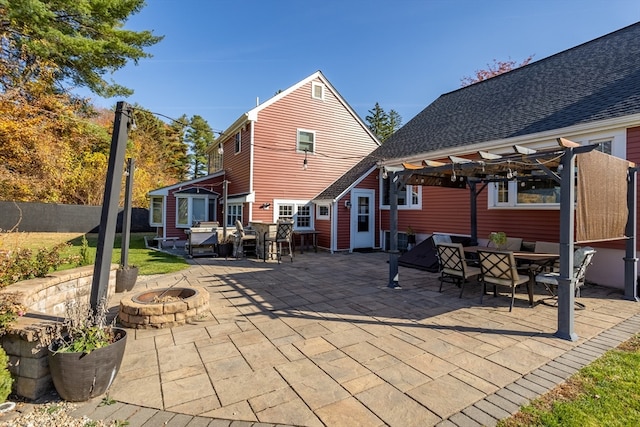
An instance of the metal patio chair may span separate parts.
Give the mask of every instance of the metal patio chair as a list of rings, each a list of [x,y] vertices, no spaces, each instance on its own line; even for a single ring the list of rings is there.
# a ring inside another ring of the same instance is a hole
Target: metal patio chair
[[[276,235],[272,237],[270,236],[266,236],[263,243],[263,252],[264,256],[263,261],[266,262],[267,256],[270,256],[274,254],[272,250],[273,246],[275,246],[275,255],[279,264],[281,261],[283,243],[287,246],[291,262],[293,262],[293,251],[292,247],[293,225],[294,225],[293,221],[283,220],[277,222]],[[270,250],[266,250],[268,246]]]
[[[574,253],[573,278],[575,281],[575,297],[580,297],[580,288],[584,285],[587,267],[591,264],[593,257],[597,251],[591,247],[583,247],[578,249]],[[551,296],[539,301],[544,304],[557,307],[557,289],[559,282],[560,273],[555,271],[536,274],[535,281],[543,285]],[[574,300],[575,307],[580,310],[585,308],[584,304]]]
[[[244,228],[242,224],[238,219],[235,223],[236,229],[236,258],[239,258],[248,253],[253,253],[257,258],[257,233],[253,230]]]
[[[513,252],[503,251],[488,251],[478,250],[478,255],[480,264],[482,285],[481,304],[482,304],[484,294],[486,293],[486,285],[489,284],[493,285],[494,291],[494,296],[497,296],[497,286],[505,286],[511,288],[511,302],[509,310],[511,312],[514,304],[515,296],[515,291],[518,285],[529,283],[530,276],[518,274],[516,261]]]
[[[479,268],[468,265],[464,257],[464,252],[463,245],[459,243],[446,243],[442,242],[437,244],[438,260],[440,264],[440,285],[439,292],[442,292],[443,282],[447,281],[455,284],[461,288],[459,297],[461,298],[464,290],[464,283],[469,279],[473,277],[477,277],[481,272]]]

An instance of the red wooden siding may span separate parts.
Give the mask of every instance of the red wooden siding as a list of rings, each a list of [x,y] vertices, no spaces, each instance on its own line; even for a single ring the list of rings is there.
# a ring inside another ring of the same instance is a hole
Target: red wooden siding
[[[351,249],[351,237],[350,233],[351,221],[351,213],[350,209],[345,208],[344,205],[345,200],[350,200],[351,196],[350,192],[345,196],[337,201],[338,208],[338,217],[336,250],[341,251]]]
[[[312,82],[308,82],[285,97],[266,107],[259,114],[258,120],[255,124],[254,145],[254,187],[257,203],[269,202],[273,199],[311,199],[334,181],[377,146],[367,132],[339,101],[337,97],[326,88],[324,101],[311,98],[311,90]],[[308,165],[307,170],[303,170],[304,153],[296,152],[297,129],[315,131],[315,145],[316,153],[307,153]]]
[[[174,194],[180,189],[178,188],[169,190],[166,205],[166,219],[165,217],[166,233],[167,237],[178,237],[183,240],[187,238],[185,233],[185,229],[176,227],[176,220],[177,212],[176,199]],[[192,185],[217,192],[221,195],[219,201],[222,197],[222,184],[223,176],[218,177],[202,181]],[[217,212],[216,217],[221,224],[222,222],[222,213],[221,206],[218,204],[216,208]],[[162,233],[162,228],[158,228],[158,233]],[[186,188],[192,184],[185,184]]]
[[[322,219],[320,220],[316,218],[315,221],[315,230],[320,233],[317,237],[317,242],[319,247],[326,249],[330,249],[331,223],[331,219]],[[330,207],[330,217],[334,216],[333,215],[333,211]]]
[[[429,234],[435,232],[446,232],[464,234],[470,234],[470,193],[468,189],[450,189],[434,187],[423,187],[422,211],[404,210],[399,211],[398,231],[403,233],[409,225],[419,234]],[[560,210],[512,209],[488,209],[487,202],[488,187],[479,196],[477,201],[478,227],[478,238],[487,238],[492,231],[505,231],[508,236],[521,237],[526,241],[535,241],[540,240],[559,241]],[[627,129],[627,159],[636,163],[640,164],[640,127]],[[624,242],[619,242],[600,243],[594,246],[620,249],[624,248]],[[382,230],[389,230],[389,211],[385,209],[382,213]]]

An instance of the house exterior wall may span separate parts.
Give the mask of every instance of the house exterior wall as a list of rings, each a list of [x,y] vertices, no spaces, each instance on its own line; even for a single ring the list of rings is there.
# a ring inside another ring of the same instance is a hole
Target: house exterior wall
[[[338,219],[336,241],[336,251],[344,251],[351,250],[351,210],[344,207],[345,200],[351,200],[351,192],[348,192],[345,196],[339,199],[337,203]]]
[[[351,200],[351,190],[337,201],[338,218],[337,219],[337,232],[335,237],[336,245],[336,251],[345,251],[352,250],[351,239],[351,227],[352,221],[351,217],[353,208],[349,209],[345,208],[345,202]],[[380,239],[381,219],[379,206],[380,200],[380,195],[378,183],[378,171],[374,170],[361,180],[358,184],[353,187],[355,189],[370,189],[374,190],[374,207],[373,211],[374,217],[374,247],[378,248],[381,247]]]
[[[227,193],[229,198],[244,196],[256,201],[243,203],[242,218],[245,225],[252,221],[272,222],[278,218],[277,202],[309,203],[314,197],[346,172],[355,164],[379,146],[375,138],[321,74],[311,76],[242,116],[221,135],[210,149],[216,149],[220,144],[223,148],[222,163],[223,174],[205,183],[221,195],[216,216],[221,224],[224,220],[222,201],[223,188],[222,182],[225,178],[228,182]],[[176,200],[171,190],[167,198],[165,214],[166,236],[185,238],[184,230],[175,227],[176,215]],[[321,247],[331,248],[331,220],[317,220],[315,209],[312,210],[312,226],[319,229],[318,242]],[[314,152],[306,152],[307,168],[303,169],[305,153],[297,150],[298,130],[314,131]],[[324,85],[324,99],[317,99],[312,96],[313,83]],[[239,131],[241,138],[241,152],[235,152],[236,135]],[[270,208],[260,208],[268,203]]]
[[[317,237],[317,241],[318,247],[328,250],[331,250],[331,229],[333,213],[330,207],[330,215],[329,219],[318,219],[316,216],[315,223],[315,230],[319,233]]]
[[[418,241],[435,232],[470,235],[470,191],[466,189],[453,189],[434,187],[422,187],[422,210],[410,210],[398,209],[398,232],[403,233],[409,225],[418,233]],[[489,209],[488,204],[488,187],[477,198],[477,211],[478,239],[486,239],[492,231],[504,231],[508,236],[521,237],[525,241],[558,241],[560,230],[560,209]],[[624,279],[624,258],[625,241],[620,241],[602,242],[588,244],[598,250],[591,269],[589,269],[587,279],[599,284],[623,289]],[[626,159],[640,165],[640,127],[626,128]],[[384,208],[381,212],[381,231],[389,231],[389,210]],[[640,201],[636,210],[640,213]]]
[[[165,227],[154,227],[156,231],[156,235],[160,237],[176,237],[181,240],[186,240],[188,237],[185,232],[186,228],[176,227],[176,221],[177,213],[176,192],[180,190],[182,186],[178,185],[168,189],[168,193],[165,202],[164,214],[165,216],[164,221]],[[222,182],[224,175],[199,181],[195,183],[184,182],[184,188],[194,187],[198,187],[213,191],[222,194]],[[221,223],[221,207],[217,205],[216,212],[216,217]]]
[[[311,81],[260,111],[255,127],[254,140],[254,190],[256,194],[256,204],[271,203],[275,207],[274,200],[310,200],[344,173],[363,157],[378,146],[373,139],[360,123],[349,112],[334,93],[327,89],[323,100],[311,98],[312,84]],[[297,135],[299,129],[315,132],[315,153],[307,153],[307,170],[302,170],[306,153],[297,151]],[[258,212],[254,212],[254,219],[268,220]],[[277,216],[277,210],[271,210],[271,221]]]

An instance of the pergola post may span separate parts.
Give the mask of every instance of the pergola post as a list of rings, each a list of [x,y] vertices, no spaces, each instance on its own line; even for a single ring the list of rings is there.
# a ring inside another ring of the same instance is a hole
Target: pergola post
[[[560,210],[560,275],[558,279],[558,316],[557,320],[558,328],[555,335],[560,338],[576,342],[578,336],[574,329],[574,315],[575,281],[573,275],[574,241],[575,229],[574,224],[575,204],[575,154],[573,148],[567,148],[562,158]]]
[[[389,212],[390,228],[389,266],[389,276],[388,287],[393,288],[399,286],[398,269],[398,263],[399,253],[397,241],[398,241],[398,191],[400,180],[400,176],[398,173],[391,171],[388,176],[389,182],[389,196],[390,208]]]
[[[625,269],[625,288],[624,299],[635,301],[639,301],[637,284],[638,276],[636,246],[637,218],[637,167],[631,167],[628,171],[628,184],[627,195],[628,217],[625,232],[627,237],[626,244],[626,251],[624,259]]]
[[[468,180],[467,183],[469,187],[470,191],[470,228],[471,226],[470,233],[471,239],[470,246],[478,246],[478,239],[477,216],[477,198],[478,194],[476,191],[476,182],[473,180]]]

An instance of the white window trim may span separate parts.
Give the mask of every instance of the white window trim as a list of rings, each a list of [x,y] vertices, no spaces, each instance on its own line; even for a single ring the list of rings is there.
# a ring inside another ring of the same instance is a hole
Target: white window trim
[[[509,191],[509,203],[498,203],[497,198],[498,192],[497,187],[497,183],[494,182],[489,184],[488,189],[488,210],[499,209],[524,210],[560,210],[560,203],[525,203],[517,204],[517,181],[509,181],[508,192]]]
[[[294,225],[294,230],[313,230],[315,226],[315,222],[314,221],[315,217],[314,213],[315,207],[313,203],[309,200],[297,200],[275,199],[274,202],[273,217],[273,221],[276,222],[279,217],[279,209],[281,205],[293,205],[294,207],[292,215],[293,215]],[[297,227],[297,218],[298,206],[310,206],[310,214],[309,218],[310,222],[310,227]]]
[[[317,82],[312,82],[312,90],[311,95],[313,99],[324,100],[325,98],[325,90],[326,88],[324,84]],[[314,94],[316,94],[316,90],[317,86],[321,88],[321,96],[319,97]]]
[[[184,229],[191,228],[195,221],[191,218],[193,210],[193,199],[199,199],[204,200],[204,212],[205,218],[209,218],[209,201],[210,197],[207,195],[203,196],[185,195],[177,195],[175,198],[175,204],[176,208],[175,215],[175,227],[180,229]],[[187,214],[191,222],[188,224],[179,224],[178,206],[180,199],[188,199]]]
[[[407,204],[402,205],[398,204],[398,210],[422,210],[422,186],[406,185],[407,200]],[[379,189],[380,195],[379,208],[382,210],[390,210],[390,205],[384,203],[384,198],[387,197],[383,194],[384,190],[384,186],[383,179],[382,176],[379,180]],[[413,197],[412,196],[414,188],[418,189],[417,190],[418,201],[417,204],[413,204],[412,201]]]
[[[241,153],[242,149],[242,136],[240,131],[238,131],[234,136],[234,153],[237,154]]]
[[[149,225],[153,227],[164,227],[165,221],[165,211],[166,213],[165,204],[165,197],[161,196],[150,196],[150,206]],[[160,209],[161,223],[153,222],[153,199],[160,199],[161,203]]]
[[[489,210],[509,209],[512,210],[560,210],[560,203],[527,203],[517,204],[517,182],[509,181],[509,203],[498,203],[497,185],[494,183],[488,187],[487,206]],[[611,155],[622,158],[626,158],[626,129],[619,129],[621,130],[610,131],[580,136],[569,136],[566,138],[582,145],[587,145],[607,141],[611,141]]]
[[[311,154],[315,153],[317,143],[316,136],[316,131],[306,129],[298,128],[296,132],[296,151],[300,153],[305,153],[305,151],[300,149],[300,133],[303,132],[309,133],[313,134],[313,149],[310,151],[306,151],[307,153]]]
[[[243,222],[244,216],[244,203],[227,203],[227,212],[224,213],[224,221],[226,222],[229,215],[229,210],[233,207],[240,207],[240,221]],[[226,223],[227,227],[235,227],[235,222],[234,220],[232,224]]]
[[[316,219],[321,220],[328,220],[330,219],[330,215],[331,209],[330,204],[323,203],[321,204],[317,204],[315,205],[316,215]],[[320,213],[321,209],[321,207],[323,207],[327,209],[327,213],[328,214],[324,215]]]

